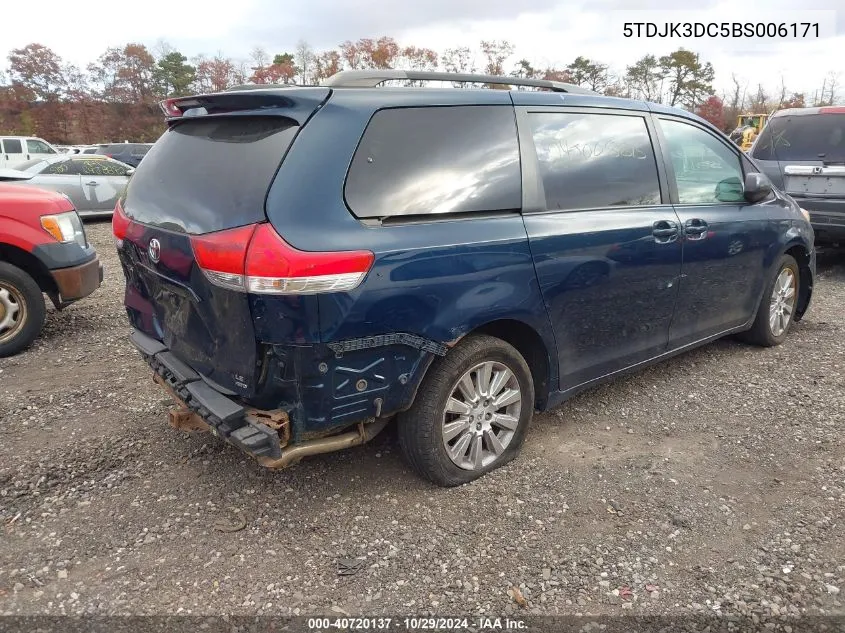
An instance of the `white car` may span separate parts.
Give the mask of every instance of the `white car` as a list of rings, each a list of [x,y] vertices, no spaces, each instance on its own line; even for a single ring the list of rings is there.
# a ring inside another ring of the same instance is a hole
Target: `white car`
[[[36,159],[20,164],[17,169],[0,169],[0,181],[7,181],[11,184],[34,187],[56,191],[68,197],[81,217],[104,216],[111,216],[118,198],[124,191],[134,170],[131,166],[103,156],[86,156],[61,154],[45,160]]]
[[[0,140],[0,169],[14,169],[20,164],[32,160],[49,158],[61,154],[56,148],[41,138],[22,136],[2,136]]]
[[[98,145],[76,145],[74,146],[69,146],[69,147],[66,153],[74,155],[85,154],[95,154],[98,148]]]

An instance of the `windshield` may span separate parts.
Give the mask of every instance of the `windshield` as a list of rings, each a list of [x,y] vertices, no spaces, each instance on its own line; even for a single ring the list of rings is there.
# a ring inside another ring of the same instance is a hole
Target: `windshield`
[[[845,114],[823,114],[783,116],[772,119],[762,132],[754,148],[753,157],[764,160],[791,161],[822,161],[828,163],[845,163]]]

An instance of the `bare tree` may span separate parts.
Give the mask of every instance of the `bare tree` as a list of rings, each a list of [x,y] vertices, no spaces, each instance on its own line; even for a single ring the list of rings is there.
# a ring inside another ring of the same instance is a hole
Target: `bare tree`
[[[813,106],[821,106],[826,105],[825,101],[825,97],[827,92],[827,77],[824,77],[822,85],[820,91],[818,90],[814,93]]]
[[[781,108],[787,97],[788,93],[783,75],[781,75],[780,80],[780,91],[778,100],[777,109]]]
[[[253,70],[258,70],[268,66],[271,60],[269,55],[263,47],[257,46],[250,52],[250,59],[253,65]]]
[[[758,83],[756,94],[750,104],[750,109],[755,113],[769,112],[769,97],[765,91],[764,87]]]
[[[474,52],[468,47],[447,48],[443,53],[440,60],[442,65],[446,71],[456,73],[472,73],[476,72],[476,66]],[[462,83],[452,83],[455,88],[466,88],[470,85]]]
[[[309,85],[315,83],[315,69],[316,56],[313,50],[307,42],[301,40],[296,44],[295,57],[295,64],[299,72],[301,85]]]
[[[840,85],[840,74],[832,70],[827,77],[828,88],[826,105],[835,105],[838,99],[838,92]]]
[[[169,42],[162,38],[157,41],[152,50],[153,54],[155,55],[156,59],[160,59],[165,57],[170,54],[176,51],[176,48]]]

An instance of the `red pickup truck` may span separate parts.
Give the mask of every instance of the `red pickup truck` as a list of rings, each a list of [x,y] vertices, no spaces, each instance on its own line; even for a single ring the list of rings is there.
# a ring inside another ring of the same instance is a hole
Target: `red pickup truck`
[[[83,225],[69,198],[59,193],[11,184],[0,183],[0,357],[10,356],[28,347],[41,331],[46,316],[45,293],[59,310],[93,292],[102,284],[103,269],[95,250],[88,242]]]

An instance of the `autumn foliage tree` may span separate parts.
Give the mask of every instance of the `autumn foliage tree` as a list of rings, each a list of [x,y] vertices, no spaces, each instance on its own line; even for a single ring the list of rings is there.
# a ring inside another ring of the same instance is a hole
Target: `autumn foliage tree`
[[[722,130],[725,129],[727,123],[725,117],[724,105],[721,99],[717,96],[711,95],[702,103],[697,107],[695,113],[699,116],[706,120],[716,127]]]
[[[13,88],[17,89],[21,95],[33,100],[49,101],[56,100],[61,96],[66,84],[62,69],[62,59],[50,49],[38,43],[32,43],[20,49],[13,49],[8,56],[9,66],[9,76]]]
[[[696,53],[682,48],[665,56],[646,55],[616,73],[605,61],[580,56],[558,65],[539,64],[529,58],[516,56],[514,44],[506,40],[483,40],[473,47],[463,44],[440,51],[385,36],[346,40],[334,49],[314,50],[302,39],[292,49],[270,52],[257,45],[246,59],[229,57],[220,52],[212,56],[201,54],[190,58],[163,41],[152,50],[138,42],[109,47],[83,68],[67,62],[42,43],[32,43],[9,52],[6,69],[0,67],[0,134],[38,134],[56,143],[84,143],[131,139],[136,141],[155,140],[164,128],[158,100],[192,94],[218,92],[243,83],[312,85],[346,69],[444,70],[454,73],[481,73],[522,78],[536,78],[578,84],[608,95],[639,98],[689,108],[720,127],[746,107],[767,112],[780,108],[804,106],[805,94],[787,91],[784,81],[773,97],[761,85],[751,90],[735,77],[731,95],[716,96],[713,89],[714,69]],[[810,102],[823,105],[837,101],[841,92],[839,75],[831,72]],[[462,82],[451,82],[455,88],[473,87]],[[418,85],[425,82],[399,81],[400,85]],[[493,88],[508,88],[496,83]]]

